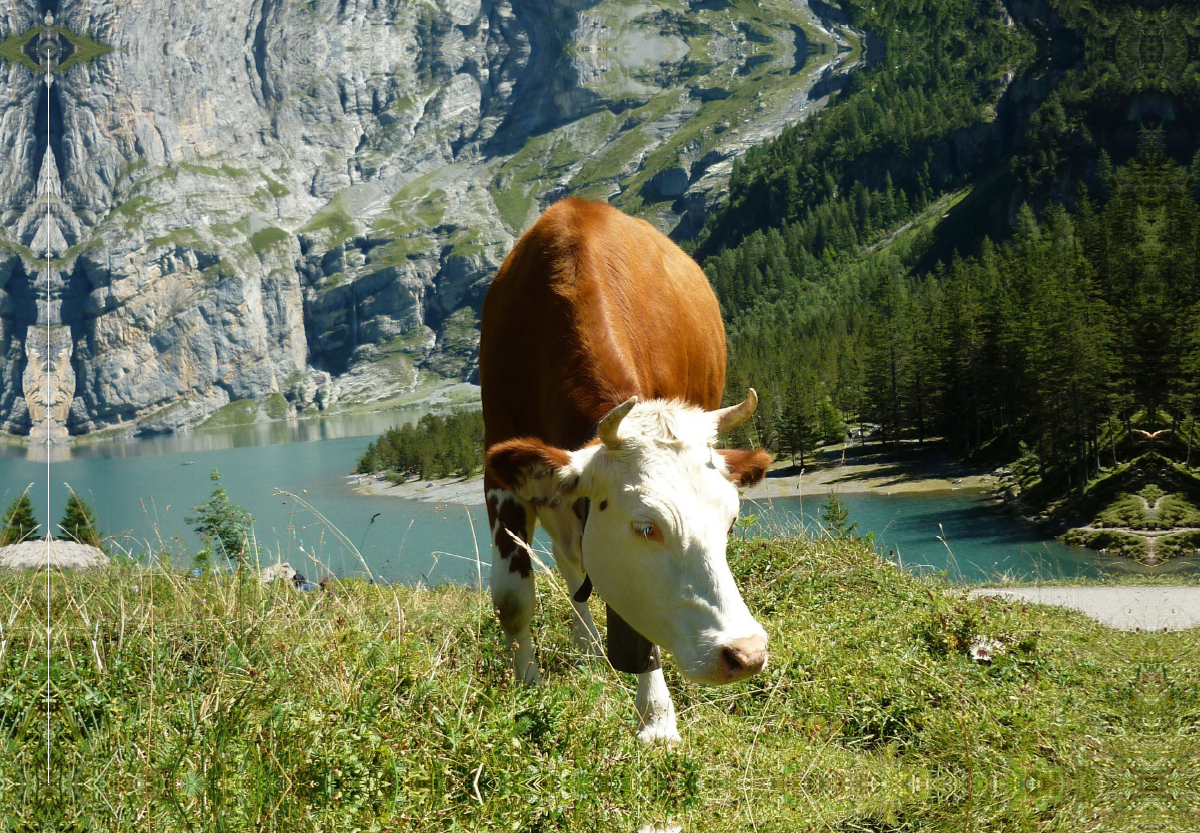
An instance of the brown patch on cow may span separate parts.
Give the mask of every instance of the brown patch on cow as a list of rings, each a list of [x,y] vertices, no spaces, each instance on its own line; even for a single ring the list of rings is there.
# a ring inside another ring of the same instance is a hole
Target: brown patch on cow
[[[568,452],[533,438],[520,438],[503,442],[489,448],[487,455],[487,469],[492,478],[504,488],[515,492],[527,478],[543,476],[569,463],[570,459]]]
[[[595,425],[610,409],[635,394],[643,399],[677,398],[708,410],[718,409],[724,388],[726,355],[720,308],[705,274],[679,247],[647,222],[633,218],[606,204],[567,198],[550,207],[514,246],[489,288],[483,304],[479,353],[479,375],[487,446],[519,437],[535,437],[560,448],[576,450],[595,437]]]
[[[508,562],[510,572],[518,572],[522,578],[526,578],[531,574],[532,564],[529,554],[512,536],[517,535],[522,541],[526,540],[526,533],[528,522],[526,511],[522,503],[514,498],[498,502],[494,511],[497,524],[494,543],[502,559]]]
[[[739,487],[745,487],[753,485],[762,480],[772,461],[772,456],[763,449],[746,450],[726,449],[717,450],[723,457],[730,474],[731,481]]]
[[[599,504],[599,511],[603,511],[607,508],[608,504],[607,500],[602,500]]]

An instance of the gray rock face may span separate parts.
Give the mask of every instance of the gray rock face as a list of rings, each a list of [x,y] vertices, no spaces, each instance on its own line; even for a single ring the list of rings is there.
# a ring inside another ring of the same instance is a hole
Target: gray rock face
[[[251,399],[273,418],[312,409],[382,405],[475,375],[479,310],[488,282],[517,236],[550,201],[568,192],[609,199],[669,230],[695,226],[723,194],[732,160],[752,143],[803,116],[806,87],[837,55],[794,67],[798,26],[818,45],[828,38],[805,8],[764,3],[753,25],[731,8],[692,11],[612,0],[450,0],[437,6],[389,0],[221,0],[59,0],[52,20],[43,3],[20,0],[0,11],[0,36],[24,39],[24,56],[0,66],[0,430],[54,441],[94,431],[161,432],[194,426],[227,404]]]

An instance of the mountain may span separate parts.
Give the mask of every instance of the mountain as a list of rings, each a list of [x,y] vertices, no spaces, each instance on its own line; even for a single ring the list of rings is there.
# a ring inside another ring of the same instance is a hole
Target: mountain
[[[79,434],[156,432],[331,409],[370,408],[431,395],[454,396],[451,383],[473,378],[481,296],[516,236],[554,199],[569,192],[609,200],[683,239],[695,233],[726,193],[734,159],[822,105],[854,67],[883,54],[873,39],[848,24],[833,6],[776,1],[458,0],[416,3],[393,0],[325,0],[192,3],[184,0],[17,0],[0,17],[0,281],[0,431],[56,441]]]

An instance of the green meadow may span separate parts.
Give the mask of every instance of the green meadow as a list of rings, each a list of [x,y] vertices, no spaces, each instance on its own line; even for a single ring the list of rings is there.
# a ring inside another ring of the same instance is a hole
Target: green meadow
[[[1200,759],[1200,644],[1193,633],[1119,634],[1068,611],[968,597],[936,577],[917,578],[886,563],[861,539],[735,541],[729,556],[749,604],[771,635],[769,668],[752,680],[722,689],[686,684],[667,666],[684,740],[676,747],[645,747],[634,736],[633,679],[577,652],[570,639],[569,606],[560,587],[542,576],[535,630],[545,682],[534,690],[515,685],[486,592],[465,586],[403,587],[348,581],[308,594],[234,574],[200,579],[129,563],[82,575],[6,574],[0,580],[6,603],[0,645],[0,830],[115,831],[372,830],[471,831],[629,830],[672,822],[687,831],[1200,830],[1195,761]],[[990,663],[969,656],[981,637],[992,641]]]

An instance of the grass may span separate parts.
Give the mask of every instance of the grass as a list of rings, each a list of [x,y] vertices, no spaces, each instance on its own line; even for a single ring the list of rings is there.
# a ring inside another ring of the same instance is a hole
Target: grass
[[[274,247],[287,241],[290,236],[286,231],[274,226],[268,226],[254,233],[250,238],[251,247],[256,254],[261,254]]]
[[[36,74],[41,72],[40,67],[24,53],[25,46],[39,33],[40,27],[27,30],[20,34],[9,34],[0,44],[0,58],[10,64],[23,66],[31,72]]]
[[[213,412],[200,427],[222,427],[251,424],[256,421],[259,404],[253,399],[246,398],[232,401]]]
[[[860,541],[735,542],[730,559],[750,607],[771,634],[769,669],[750,681],[717,690],[681,683],[667,664],[685,741],[678,748],[644,747],[635,738],[631,679],[578,655],[569,642],[568,602],[545,582],[534,626],[546,683],[533,690],[515,685],[489,601],[470,587],[384,587],[351,580],[311,594],[229,577],[196,579],[132,564],[80,575],[0,574],[8,604],[0,650],[0,816],[14,829],[195,830],[628,830],[673,819],[688,831],[1195,830],[1200,824],[1195,782],[1200,712],[1200,645],[1193,635],[1113,633],[1075,613],[1011,602],[967,599],[885,564]],[[994,662],[977,665],[966,652],[977,635],[1005,646]]]
[[[277,391],[269,395],[263,402],[263,407],[268,416],[272,419],[280,419],[287,416],[289,409],[287,401],[282,394]]]
[[[86,64],[98,57],[113,51],[113,47],[96,41],[88,34],[80,35],[63,26],[54,26],[54,30],[67,39],[73,47],[73,53],[57,68],[58,72],[65,72],[77,64]]]
[[[250,176],[249,172],[223,163],[219,168],[193,163],[181,162],[178,166],[179,170],[194,174],[212,177],[245,178]]]
[[[349,214],[335,204],[331,203],[316,214],[313,219],[300,230],[303,234],[311,234],[323,231],[329,231],[329,238],[327,242],[327,248],[335,248],[356,234],[356,227],[354,221]]]

